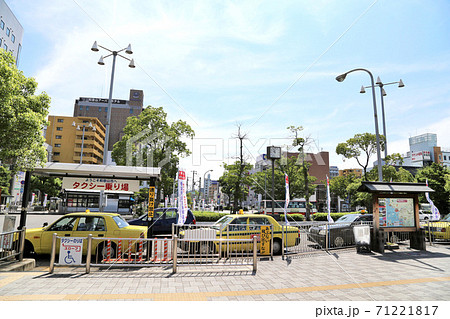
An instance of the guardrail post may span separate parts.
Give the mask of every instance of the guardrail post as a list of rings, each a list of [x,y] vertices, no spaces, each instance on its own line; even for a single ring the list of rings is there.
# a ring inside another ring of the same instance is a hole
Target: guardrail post
[[[271,233],[271,258],[273,261],[273,249],[274,233],[274,229],[273,225],[270,225]]]
[[[325,242],[325,251],[328,251],[329,237],[329,227],[328,229],[329,224],[327,222],[326,227]]]
[[[285,250],[284,252],[285,238],[284,239],[285,230],[284,225],[282,225],[282,242],[281,246],[282,252],[282,260],[284,260]]]
[[[87,245],[86,266],[86,274],[89,274],[90,272],[91,257],[92,241],[92,234],[89,234],[88,237]]]
[[[20,252],[19,257],[19,261],[22,261],[23,259],[24,252],[25,236],[26,227],[23,227],[21,231],[20,237],[20,241],[19,252]]]
[[[257,270],[257,238],[255,235],[253,238],[253,272],[256,272]]]
[[[429,238],[430,246],[432,246],[432,238],[430,228],[430,222],[431,221],[427,220],[428,234]]]
[[[177,271],[177,241],[178,237],[176,235],[172,237],[174,238],[173,239],[172,244],[173,244],[172,248],[173,262],[173,273],[174,275]]]
[[[53,233],[52,239],[51,254],[49,270],[49,273],[53,273],[54,269],[55,258],[56,252],[56,244],[57,234],[55,233]]]

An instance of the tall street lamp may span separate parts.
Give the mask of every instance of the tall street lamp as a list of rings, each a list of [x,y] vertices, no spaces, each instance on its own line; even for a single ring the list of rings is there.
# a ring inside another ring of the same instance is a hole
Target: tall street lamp
[[[398,84],[399,89],[400,88],[404,87],[404,84],[401,79],[397,82],[382,83],[379,76],[377,79],[376,85],[380,88],[381,101],[382,111],[383,131],[383,134],[385,138],[385,151],[384,149],[385,155],[385,160],[388,154],[387,151],[387,144],[386,125],[385,117],[384,104],[384,96],[386,96],[386,93],[383,87],[383,86],[387,85]],[[364,88],[371,88],[371,86],[365,86],[367,87],[362,86],[361,89],[360,93],[366,93]]]
[[[80,156],[80,164],[82,164],[83,155],[84,145],[85,130],[86,126],[87,125],[83,124],[82,133],[81,153]],[[93,133],[94,132],[96,131],[96,127],[92,125],[92,124],[90,121],[89,123],[87,126],[87,127],[92,129]],[[80,125],[76,125],[75,120],[74,122],[73,120],[72,126],[74,127],[76,126],[76,130],[81,130]]]
[[[110,124],[111,120],[112,106],[112,97],[114,77],[115,69],[115,65],[116,57],[119,56],[131,62],[127,65],[131,68],[135,68],[134,59],[130,59],[118,53],[125,51],[128,55],[133,53],[131,49],[131,44],[127,45],[129,46],[118,51],[114,51],[102,46],[97,44],[97,41],[95,41],[91,49],[92,51],[97,52],[99,51],[98,47],[99,47],[111,53],[105,56],[101,56],[98,62],[99,65],[104,65],[104,59],[110,56],[113,56],[113,60],[111,76],[109,96],[108,102],[107,117],[106,129],[105,134],[105,140],[104,151],[103,164],[106,165],[107,163],[107,158],[109,143]]]
[[[372,94],[373,100],[374,115],[375,127],[376,136],[377,152],[378,176],[378,178],[381,183],[383,181],[382,174],[381,152],[380,141],[377,113],[376,101],[374,83],[374,79],[372,74],[369,70],[361,68],[357,68],[346,72],[336,77],[337,82],[343,82],[348,74],[357,71],[363,71],[368,73],[370,77],[371,81]]]

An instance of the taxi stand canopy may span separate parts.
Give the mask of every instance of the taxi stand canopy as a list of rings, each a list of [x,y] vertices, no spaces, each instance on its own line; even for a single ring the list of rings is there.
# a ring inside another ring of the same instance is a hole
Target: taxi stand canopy
[[[385,238],[383,232],[410,232],[411,248],[425,250],[425,246],[422,242],[420,233],[419,204],[418,196],[420,193],[431,192],[435,191],[429,187],[424,183],[410,183],[388,182],[375,182],[363,181],[357,191],[372,193],[372,195],[374,230],[372,242],[374,250],[380,252],[384,252],[384,242]],[[379,198],[406,198],[413,199],[414,207],[414,227],[380,227],[379,210]]]
[[[151,167],[120,166],[112,165],[75,164],[71,163],[59,163],[49,162],[44,165],[44,167],[35,168],[32,172],[28,171],[26,172],[25,179],[24,192],[22,202],[21,216],[19,225],[19,229],[21,229],[25,226],[29,194],[30,193],[31,174],[37,175],[57,177],[72,177],[95,178],[121,179],[149,181],[151,186],[155,186],[156,179],[160,179],[161,172],[161,168]]]

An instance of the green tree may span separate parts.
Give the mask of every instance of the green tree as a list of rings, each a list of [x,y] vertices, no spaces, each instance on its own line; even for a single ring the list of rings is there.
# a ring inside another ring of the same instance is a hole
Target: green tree
[[[239,160],[232,164],[223,163],[224,171],[223,175],[219,178],[219,182],[222,188],[222,192],[228,195],[230,199],[233,203],[233,207],[232,212],[234,213],[238,211],[239,202],[245,199],[249,192],[249,186],[252,184],[251,177],[248,172],[252,169],[252,165],[248,163],[242,164]]]
[[[57,197],[61,191],[62,184],[62,180],[59,178],[55,177],[39,176],[34,176],[34,174],[31,178],[31,190],[39,190],[41,193],[41,198],[37,199],[42,202],[44,194],[48,194],[48,198],[53,197]]]
[[[10,165],[10,172],[12,176],[18,171],[22,171],[29,170],[46,161],[46,150],[44,144],[45,140],[42,133],[44,126],[48,124],[46,120],[50,103],[50,98],[45,92],[38,95],[34,95],[38,84],[33,78],[28,78],[24,76],[22,71],[18,70],[12,55],[4,50],[0,50],[0,99],[1,103],[0,110],[0,162],[4,165]]]
[[[418,171],[415,177],[417,182],[424,183],[428,180],[428,186],[435,191],[429,193],[430,198],[434,203],[439,210],[442,216],[450,212],[450,190],[447,186],[450,179],[450,170],[447,168],[433,162],[432,165],[424,167]],[[420,202],[426,203],[427,202],[424,195],[422,193],[419,198]]]
[[[129,117],[127,121],[122,139],[113,146],[112,158],[119,165],[143,166],[162,167],[161,172],[161,179],[156,181],[156,203],[159,203],[161,198],[172,193],[173,189],[173,183],[178,170],[179,158],[188,156],[190,153],[184,138],[193,138],[195,134],[192,128],[184,121],[180,120],[171,124],[167,123],[167,116],[162,107],[155,107],[147,106],[139,116]]]
[[[376,135],[369,133],[365,133],[361,134],[357,134],[352,138],[343,143],[339,143],[336,148],[336,153],[343,156],[347,159],[355,158],[357,162],[363,169],[364,173],[364,179],[367,180],[367,168],[369,164],[371,156],[377,152],[377,148]],[[382,152],[384,150],[385,140],[384,136],[380,136],[380,147]]]
[[[4,166],[0,166],[0,194],[9,194],[9,185],[11,174],[9,170],[5,167]]]
[[[338,196],[342,199],[348,199],[350,203],[356,193],[356,189],[349,187],[352,183],[358,182],[361,179],[354,174],[346,174],[348,175],[337,176],[330,179],[330,192]]]

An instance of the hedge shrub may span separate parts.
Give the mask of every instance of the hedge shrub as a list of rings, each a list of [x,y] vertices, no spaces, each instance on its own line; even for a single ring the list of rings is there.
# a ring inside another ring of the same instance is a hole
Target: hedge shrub
[[[312,215],[314,221],[327,221],[328,219],[327,220],[328,213],[316,213]],[[345,213],[331,213],[330,215],[334,221],[335,221],[342,216],[349,214],[354,214],[359,212],[347,212]]]

